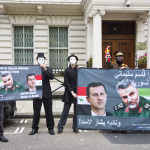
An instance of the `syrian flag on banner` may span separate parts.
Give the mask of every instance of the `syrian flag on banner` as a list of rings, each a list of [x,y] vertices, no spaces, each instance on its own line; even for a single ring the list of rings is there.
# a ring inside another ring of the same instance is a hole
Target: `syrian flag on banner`
[[[78,98],[77,98],[79,106],[80,105],[90,105],[90,102],[89,104],[86,98],[87,97],[86,92],[86,87],[78,87]]]
[[[36,86],[42,86],[42,75],[35,75],[36,81]]]

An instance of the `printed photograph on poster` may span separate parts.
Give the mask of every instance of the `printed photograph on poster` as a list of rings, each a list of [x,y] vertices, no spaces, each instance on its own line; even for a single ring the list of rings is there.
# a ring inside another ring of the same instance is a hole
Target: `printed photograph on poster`
[[[25,66],[18,65],[20,66],[10,65],[1,65],[0,68],[0,101],[5,101],[20,100],[31,99],[35,98],[42,97],[42,72],[40,66],[36,65],[32,66]]]
[[[124,70],[116,69],[95,69],[83,68],[78,70],[78,80],[77,91],[78,95],[77,106],[77,114],[78,128],[83,129],[94,129],[115,130],[150,130],[150,70],[146,69],[147,70],[133,69],[122,69]]]

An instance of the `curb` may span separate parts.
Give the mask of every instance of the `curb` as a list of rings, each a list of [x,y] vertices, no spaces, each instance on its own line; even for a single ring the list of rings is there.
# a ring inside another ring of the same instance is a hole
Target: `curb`
[[[13,118],[33,118],[33,115],[29,114],[15,114],[17,115]],[[54,118],[60,118],[61,116],[61,114],[60,113],[56,114],[57,113],[53,114]],[[41,118],[45,118],[45,114],[41,114],[40,117]],[[73,116],[73,114],[69,114],[68,117],[68,118],[72,118]]]

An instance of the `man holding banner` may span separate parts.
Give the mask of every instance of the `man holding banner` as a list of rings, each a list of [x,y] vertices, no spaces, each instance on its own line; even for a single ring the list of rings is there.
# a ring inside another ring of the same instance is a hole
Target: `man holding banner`
[[[115,106],[114,107],[114,116],[137,117],[150,117],[150,100],[148,100],[145,98],[139,95],[138,88],[137,90],[136,85],[132,80],[128,79],[124,79],[120,81],[119,81],[117,85],[116,84],[116,89],[118,92],[123,101],[123,102]]]
[[[29,134],[29,135],[33,135],[37,133],[38,133],[38,129],[39,129],[38,125],[40,120],[40,113],[42,104],[43,102],[44,106],[46,116],[46,120],[48,131],[51,135],[53,135],[55,134],[54,129],[54,119],[52,111],[52,96],[51,89],[49,81],[51,78],[51,81],[54,77],[53,71],[52,68],[48,67],[45,66],[45,59],[44,53],[38,53],[37,59],[38,63],[42,69],[42,80],[43,94],[42,98],[37,98],[33,100],[33,108],[34,112],[33,117],[32,130]]]
[[[87,98],[86,96],[87,101],[91,104],[91,115],[94,116],[112,116],[112,114],[108,112],[105,111],[105,107],[107,99],[107,96],[105,87],[102,83],[98,82],[93,82],[91,83],[87,86],[86,90]]]
[[[5,138],[3,134],[4,130],[3,132],[3,104],[4,103],[0,102],[0,141],[3,142],[8,142],[8,139]]]
[[[69,67],[65,69],[64,76],[64,82],[65,90],[62,101],[64,102],[64,105],[61,117],[58,123],[58,134],[61,134],[63,130],[63,128],[66,123],[68,116],[70,108],[73,102],[74,106],[74,110],[73,123],[73,127],[72,125],[73,131],[74,133],[78,133],[79,132],[77,128],[76,111],[76,104],[77,104],[76,100],[77,96],[76,92],[77,92],[76,88],[77,78],[77,74],[78,64],[77,66],[78,57],[76,55],[72,54],[68,57],[69,64],[70,63]]]

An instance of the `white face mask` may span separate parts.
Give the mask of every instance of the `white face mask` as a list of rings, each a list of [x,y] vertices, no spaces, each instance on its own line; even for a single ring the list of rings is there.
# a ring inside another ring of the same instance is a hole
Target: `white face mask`
[[[75,57],[70,57],[70,61],[69,59],[70,64],[74,65],[75,63],[76,65],[76,61],[77,62]]]
[[[45,62],[45,61],[44,57],[40,57],[39,56],[38,61],[39,66],[40,64],[44,64]]]

